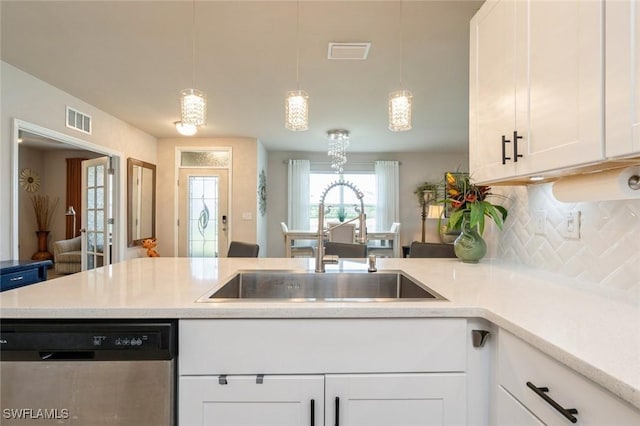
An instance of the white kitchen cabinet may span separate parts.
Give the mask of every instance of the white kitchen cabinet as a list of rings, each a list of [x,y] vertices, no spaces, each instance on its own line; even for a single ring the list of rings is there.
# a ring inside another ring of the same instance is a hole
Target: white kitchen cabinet
[[[465,375],[461,373],[438,373],[436,374],[393,374],[326,375],[326,424],[353,426],[381,426],[400,425],[404,426],[443,425],[466,425],[465,386]]]
[[[497,393],[496,391],[497,406],[499,409],[497,413],[497,425],[524,426],[544,426],[544,424],[538,419],[525,407],[521,403],[505,390],[502,386],[498,386]]]
[[[638,52],[640,48],[640,5],[638,1],[622,0],[606,1],[606,82],[605,86],[606,98],[606,157],[622,157],[640,154],[640,56]]]
[[[340,398],[340,425],[465,425],[467,413],[467,349],[470,339],[467,332],[467,321],[463,319],[368,318],[364,319],[287,319],[181,320],[179,324],[179,411],[180,425],[289,425],[310,424],[310,400],[314,400],[316,425],[333,424],[336,415],[335,398]],[[256,384],[257,375],[264,375],[262,384]]]
[[[303,426],[324,425],[324,377],[320,375],[298,376],[267,376],[259,378],[255,376],[188,376],[180,378],[179,407],[179,424],[191,426]]]
[[[488,0],[470,22],[470,171],[476,182],[496,182],[600,161],[604,158],[603,123],[604,115],[603,86],[603,2],[590,0],[554,2],[538,1]]]
[[[636,409],[601,387],[544,354],[508,332],[500,330],[498,338],[498,364],[497,419],[504,419],[515,414],[523,423],[514,422],[506,424],[523,425],[535,424],[533,416],[545,425],[566,425],[571,423],[570,417],[574,417],[579,425],[613,425],[620,426],[640,424],[640,412]],[[523,406],[519,412],[514,405],[516,401]],[[505,392],[517,401],[511,400],[500,392]],[[552,400],[559,406],[554,407]],[[567,410],[563,415],[561,409]],[[533,388],[539,389],[537,393]],[[532,416],[527,416],[528,411]]]

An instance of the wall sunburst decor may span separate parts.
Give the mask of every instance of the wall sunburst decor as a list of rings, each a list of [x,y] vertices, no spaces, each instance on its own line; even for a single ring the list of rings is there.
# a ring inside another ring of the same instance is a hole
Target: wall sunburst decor
[[[40,178],[38,174],[29,168],[23,168],[20,173],[19,182],[22,188],[28,192],[32,193],[37,192],[40,186]]]

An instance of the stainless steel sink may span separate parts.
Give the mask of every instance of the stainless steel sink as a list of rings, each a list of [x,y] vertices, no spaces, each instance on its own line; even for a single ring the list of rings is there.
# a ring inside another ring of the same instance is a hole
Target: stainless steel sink
[[[447,299],[400,271],[388,271],[372,273],[362,272],[332,272],[322,273],[276,270],[255,270],[253,271],[241,271],[233,276],[223,285],[214,289],[213,293],[201,297],[197,302],[210,302],[228,300],[249,300],[276,299],[310,301],[373,301],[416,300],[433,301]]]

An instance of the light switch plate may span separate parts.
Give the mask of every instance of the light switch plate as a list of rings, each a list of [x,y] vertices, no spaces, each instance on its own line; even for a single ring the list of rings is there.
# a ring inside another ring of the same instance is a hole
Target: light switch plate
[[[534,227],[534,231],[536,235],[540,235],[542,236],[546,235],[546,210],[536,210],[533,215]]]
[[[568,213],[564,221],[564,225],[563,234],[565,238],[579,240],[580,238],[581,215],[581,211],[574,211]]]

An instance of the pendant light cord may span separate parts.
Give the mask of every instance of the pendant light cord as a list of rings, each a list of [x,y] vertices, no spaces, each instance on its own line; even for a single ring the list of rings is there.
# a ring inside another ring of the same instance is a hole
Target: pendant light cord
[[[196,43],[195,39],[196,37],[195,22],[196,18],[195,9],[195,5],[196,1],[193,0],[192,7],[192,88],[195,88],[195,73],[196,75],[195,66],[195,61]]]
[[[298,0],[296,4],[296,90],[300,91],[299,90],[299,0]]]
[[[402,89],[403,85],[403,25],[402,27],[403,21],[403,3],[404,2],[400,1],[399,25],[400,49],[400,89]]]

